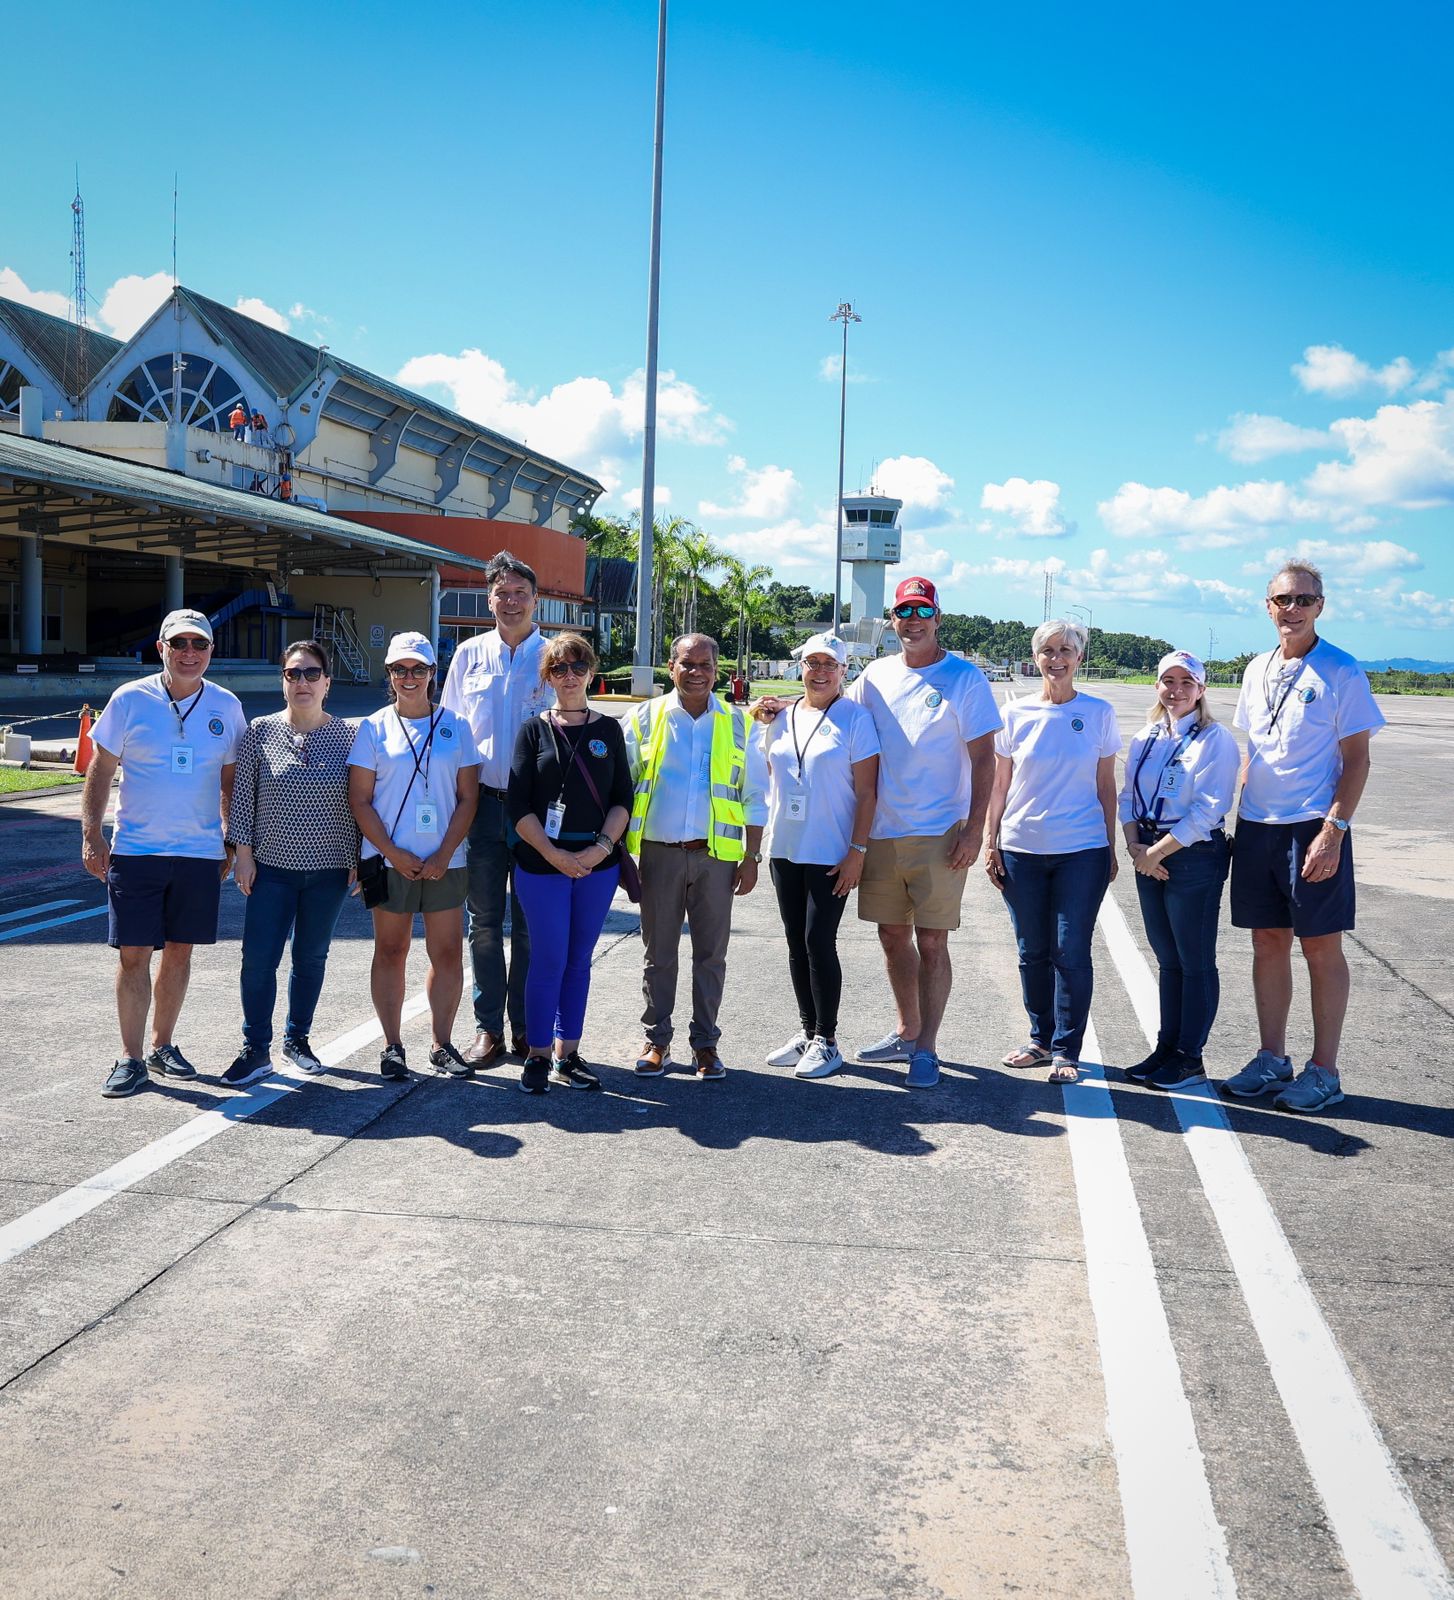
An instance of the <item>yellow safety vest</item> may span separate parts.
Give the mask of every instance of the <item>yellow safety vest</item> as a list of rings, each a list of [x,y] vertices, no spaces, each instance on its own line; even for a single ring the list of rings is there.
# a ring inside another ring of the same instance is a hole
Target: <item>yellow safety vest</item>
[[[740,706],[725,706],[712,696],[713,725],[709,767],[710,785],[710,816],[708,850],[713,858],[735,862],[745,859],[746,822],[742,794],[746,771],[746,752],[749,729],[746,714]],[[632,855],[640,854],[647,812],[666,747],[667,716],[656,714],[653,708],[664,704],[664,698],[645,702],[630,714],[641,761],[625,843]]]

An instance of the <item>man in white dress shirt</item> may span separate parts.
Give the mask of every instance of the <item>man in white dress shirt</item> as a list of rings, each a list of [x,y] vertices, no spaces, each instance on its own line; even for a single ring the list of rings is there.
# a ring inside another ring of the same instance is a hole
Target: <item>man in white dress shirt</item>
[[[659,1076],[669,1067],[682,921],[689,924],[692,953],[692,1015],[690,1037],[697,1078],[710,1081],[726,1076],[717,1050],[720,1034],[717,1019],[724,988],[733,896],[749,894],[757,882],[763,829],[767,819],[767,768],[758,730],[741,706],[725,704],[712,693],[718,671],[718,645],[711,637],[693,633],[673,641],[668,664],[675,691],[639,705],[623,724],[635,791],[626,845],[640,857],[646,1041],[635,1069],[639,1076]]]
[[[505,550],[491,559],[486,570],[487,594],[497,627],[461,642],[452,660],[440,703],[469,722],[480,759],[480,798],[465,850],[468,873],[468,929],[476,1035],[464,1058],[473,1065],[488,1067],[506,1054],[505,1019],[508,1010],[511,1050],[523,1057],[525,1050],[524,993],[530,942],[525,918],[512,888],[513,860],[504,801],[519,727],[553,702],[553,692],[540,678],[540,660],[545,641],[534,620],[538,584],[533,569]],[[507,893],[510,906],[510,952],[507,975],[504,928]]]

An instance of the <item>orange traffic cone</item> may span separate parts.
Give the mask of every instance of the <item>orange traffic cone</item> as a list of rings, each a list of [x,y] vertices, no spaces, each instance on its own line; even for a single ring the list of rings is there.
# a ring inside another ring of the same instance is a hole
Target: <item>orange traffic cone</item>
[[[88,704],[82,710],[79,726],[77,749],[73,764],[73,771],[78,774],[85,774],[93,760],[94,749],[91,733],[93,718]]]

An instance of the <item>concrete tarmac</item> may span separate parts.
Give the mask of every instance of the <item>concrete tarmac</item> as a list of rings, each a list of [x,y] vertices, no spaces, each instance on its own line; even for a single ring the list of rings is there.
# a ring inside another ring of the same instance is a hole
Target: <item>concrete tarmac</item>
[[[1354,836],[1361,883],[1342,1104],[1320,1118],[1293,1118],[1263,1101],[1228,1107],[1229,1133],[1187,1133],[1170,1098],[1120,1082],[1116,1067],[1146,1053],[1131,997],[1145,970],[1098,935],[1095,1022],[1114,1117],[1095,1119],[1096,1167],[1076,1144],[1094,1083],[1066,1091],[997,1064],[1025,1032],[1007,913],[981,873],[970,874],[937,1090],[906,1092],[900,1068],[860,1067],[806,1084],[761,1060],[797,1027],[771,885],[738,902],[723,1019],[726,1081],[636,1080],[641,964],[635,910],[619,897],[598,949],[584,1053],[601,1066],[604,1093],[519,1094],[513,1062],[461,1083],[429,1073],[425,1020],[407,1025],[411,1081],[384,1083],[367,1039],[320,1080],[277,1080],[238,1095],[208,1077],[110,1103],[97,1094],[116,1047],[102,889],[81,872],[75,792],[0,806],[0,947],[7,1043],[0,1084],[0,1594],[26,1596],[873,1597],[1240,1595],[1280,1600],[1448,1592],[1436,1568],[1410,1579],[1407,1552],[1366,1551],[1339,1483],[1401,1485],[1410,1519],[1446,1565],[1454,1555],[1449,1342],[1454,1234],[1447,1207],[1454,1097],[1445,1063],[1454,993],[1444,955],[1454,937],[1454,853],[1439,805],[1454,757],[1454,701],[1390,699]],[[1294,1260],[1383,1451],[1381,1468],[1351,1426],[1313,1449],[1298,1409],[1326,1376],[1314,1346],[1290,1363],[1266,1293],[1270,1257],[1248,1269],[1238,1230],[1262,1225],[1204,1177],[1207,1151],[1246,1170]],[[238,1046],[241,896],[226,886],[219,945],[198,952],[178,1042],[206,1075],[221,1072]],[[1114,1182],[1119,1148],[1149,1252],[1158,1317],[1117,1323],[1118,1296],[1093,1297],[1135,1254],[1094,1231],[1095,1187]],[[341,918],[313,1037],[320,1046],[368,1024],[369,919],[353,901]],[[850,909],[842,928],[845,1045],[876,1039],[893,1021],[875,935]],[[1207,1058],[1217,1077],[1238,1069],[1256,1045],[1247,935],[1223,923],[1223,1005]],[[1195,1438],[1180,1454],[1173,1418],[1128,1411],[1110,1376],[1130,1345],[1149,1370],[1167,1339]],[[1203,1481],[1230,1576],[1208,1579],[1193,1540],[1157,1550],[1156,1526],[1176,1524],[1178,1483]],[[1133,878],[1125,865],[1111,893],[1144,956]],[[1139,726],[1149,690],[1110,689],[1126,735]],[[1164,1455],[1165,1491],[1126,1493],[1137,1464]],[[1307,1054],[1306,987],[1299,976],[1291,1049]]]

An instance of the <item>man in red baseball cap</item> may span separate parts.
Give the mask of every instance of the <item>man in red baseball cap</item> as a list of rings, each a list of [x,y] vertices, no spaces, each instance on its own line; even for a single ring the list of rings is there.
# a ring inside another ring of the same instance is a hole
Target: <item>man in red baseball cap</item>
[[[937,1034],[953,982],[947,933],[958,926],[967,870],[979,853],[993,772],[993,736],[1002,722],[988,683],[979,668],[939,647],[939,598],[932,580],[912,575],[897,585],[890,617],[902,651],[871,662],[847,693],[871,712],[881,745],[877,805],[858,895],[858,918],[876,923],[897,1008],[896,1028],[883,1039],[857,1053],[862,1062],[908,1062],[907,1087],[928,1087],[938,1083]]]

